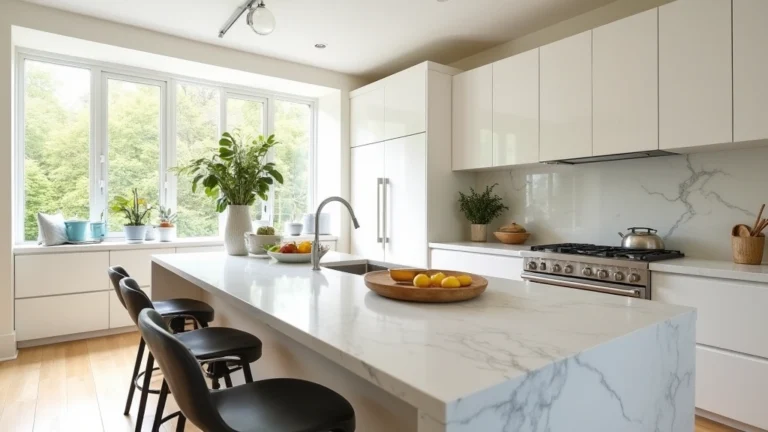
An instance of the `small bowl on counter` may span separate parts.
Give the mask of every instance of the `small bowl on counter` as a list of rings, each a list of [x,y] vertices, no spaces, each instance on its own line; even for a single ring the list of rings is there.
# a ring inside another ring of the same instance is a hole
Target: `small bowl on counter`
[[[525,243],[531,234],[526,232],[522,233],[494,232],[495,237],[502,243],[506,244],[517,245]]]

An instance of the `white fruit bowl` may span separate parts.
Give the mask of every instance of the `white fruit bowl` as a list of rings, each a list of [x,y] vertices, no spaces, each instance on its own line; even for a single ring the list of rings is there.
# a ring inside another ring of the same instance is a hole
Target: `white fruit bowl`
[[[279,262],[286,263],[311,263],[311,253],[284,253],[274,252],[268,251],[267,254],[271,257]],[[328,251],[330,247],[324,246],[320,246],[319,255],[321,259]]]

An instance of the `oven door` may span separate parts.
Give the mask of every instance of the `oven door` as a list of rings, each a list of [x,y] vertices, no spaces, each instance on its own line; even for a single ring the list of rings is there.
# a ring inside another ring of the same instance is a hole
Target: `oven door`
[[[538,283],[585,290],[636,298],[650,299],[650,291],[646,287],[625,285],[621,284],[580,279],[549,274],[541,274],[525,271],[520,276],[525,280]]]

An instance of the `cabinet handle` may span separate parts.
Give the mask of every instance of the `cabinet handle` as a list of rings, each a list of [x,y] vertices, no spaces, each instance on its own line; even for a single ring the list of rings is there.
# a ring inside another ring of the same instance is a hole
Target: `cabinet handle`
[[[383,240],[385,244],[391,242],[387,234],[388,224],[387,226],[388,204],[388,198],[387,200],[388,192],[388,186],[390,186],[390,182],[389,178],[383,178],[383,190],[384,188],[383,199],[383,233],[384,238]]]
[[[377,178],[377,201],[376,220],[377,218],[376,225],[376,229],[377,243],[381,243],[384,241],[381,235],[380,235],[382,231],[381,226],[381,216],[382,212],[381,205],[382,200],[381,199],[381,190],[384,182],[384,178]]]

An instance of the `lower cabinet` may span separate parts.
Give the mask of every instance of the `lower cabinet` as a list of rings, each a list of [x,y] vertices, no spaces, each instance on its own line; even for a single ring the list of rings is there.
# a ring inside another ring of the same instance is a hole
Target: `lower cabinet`
[[[22,341],[80,333],[107,329],[109,325],[109,292],[100,292],[21,299],[15,301],[15,323],[17,340]]]
[[[127,311],[118,298],[116,293],[114,290],[109,293],[109,328],[112,329],[126,327],[135,325]],[[143,290],[151,300],[151,288],[146,286]]]
[[[495,277],[514,280],[522,280],[521,275],[523,268],[523,259],[520,257],[514,257],[438,249],[431,249],[430,255],[430,267],[432,268],[467,272],[490,277]]]

